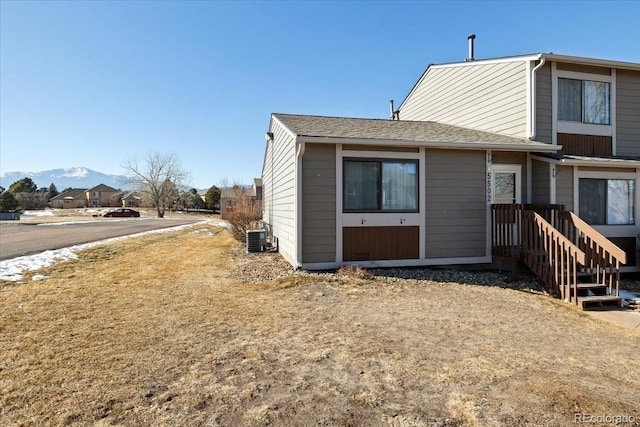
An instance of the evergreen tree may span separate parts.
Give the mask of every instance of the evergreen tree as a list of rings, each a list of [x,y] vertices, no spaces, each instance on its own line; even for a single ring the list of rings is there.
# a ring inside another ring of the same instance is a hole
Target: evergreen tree
[[[33,180],[28,177],[26,177],[17,181],[10,185],[8,191],[15,195],[15,194],[20,193],[35,193],[37,190],[37,186]]]

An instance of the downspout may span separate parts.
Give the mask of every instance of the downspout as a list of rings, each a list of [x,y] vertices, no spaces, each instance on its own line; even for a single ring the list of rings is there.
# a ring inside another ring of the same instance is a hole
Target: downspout
[[[536,119],[537,115],[536,108],[537,108],[536,101],[537,96],[536,87],[536,73],[541,67],[545,65],[546,61],[544,57],[540,54],[539,56],[540,62],[538,65],[533,68],[531,80],[532,80],[531,85],[531,126],[529,139],[534,141],[536,137],[537,123]]]
[[[305,142],[298,140],[296,155],[296,166],[295,191],[295,196],[296,200],[295,205],[295,213],[296,235],[295,241],[296,259],[295,269],[302,268],[302,160],[305,150]]]

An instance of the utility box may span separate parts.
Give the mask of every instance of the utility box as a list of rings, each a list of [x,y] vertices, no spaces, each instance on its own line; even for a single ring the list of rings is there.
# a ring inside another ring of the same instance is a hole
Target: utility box
[[[264,251],[266,244],[266,230],[262,229],[257,229],[255,230],[247,230],[246,235],[246,249],[247,253],[251,253],[260,252]]]

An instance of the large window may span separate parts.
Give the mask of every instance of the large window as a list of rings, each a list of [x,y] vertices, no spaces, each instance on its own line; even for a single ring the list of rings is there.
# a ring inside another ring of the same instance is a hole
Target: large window
[[[610,125],[610,83],[606,82],[563,78],[558,78],[558,120],[584,123]]]
[[[387,212],[418,212],[418,163],[414,160],[370,160],[350,159],[344,161],[344,212],[372,212],[376,211]]]
[[[631,179],[601,179],[579,178],[579,216],[588,223],[592,225],[631,225],[635,224],[635,209],[634,205],[635,193],[635,181]]]

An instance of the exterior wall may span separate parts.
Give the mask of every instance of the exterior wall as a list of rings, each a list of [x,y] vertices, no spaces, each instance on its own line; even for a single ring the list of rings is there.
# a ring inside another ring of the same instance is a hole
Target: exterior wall
[[[551,66],[547,62],[543,67],[536,72],[536,135],[535,140],[551,144],[553,142],[552,135],[552,97]]]
[[[442,258],[473,257],[486,255],[487,204],[486,199],[486,155],[484,151],[427,150],[426,155],[425,179],[426,191],[426,258]]]
[[[538,160],[532,160],[532,203],[550,203],[549,171],[549,164]]]
[[[492,165],[501,164],[512,164],[521,166],[521,195],[523,204],[526,200],[527,190],[527,180],[526,178],[528,173],[527,168],[527,158],[526,153],[510,152],[502,152],[492,151]]]
[[[295,177],[296,145],[294,136],[276,121],[272,120],[271,132],[274,134],[273,141],[267,143],[262,176],[264,193],[263,220],[268,229],[269,235],[273,244],[278,246],[279,251],[284,258],[293,265],[296,265],[296,251],[295,238],[296,234],[295,213]]]
[[[557,166],[556,171],[556,203],[564,205],[566,211],[574,211],[574,195],[573,188],[574,182],[573,167],[569,166]]]
[[[335,262],[336,256],[336,150],[334,145],[306,144],[305,151],[302,162],[302,263]]]
[[[616,154],[621,155],[627,155],[640,156],[640,72],[636,72],[623,70],[617,70],[616,77],[617,81],[616,106]]]
[[[400,106],[400,120],[432,121],[519,137],[526,137],[527,129],[526,106],[526,63],[522,61],[513,62],[481,63],[432,67],[425,73],[414,89]]]

